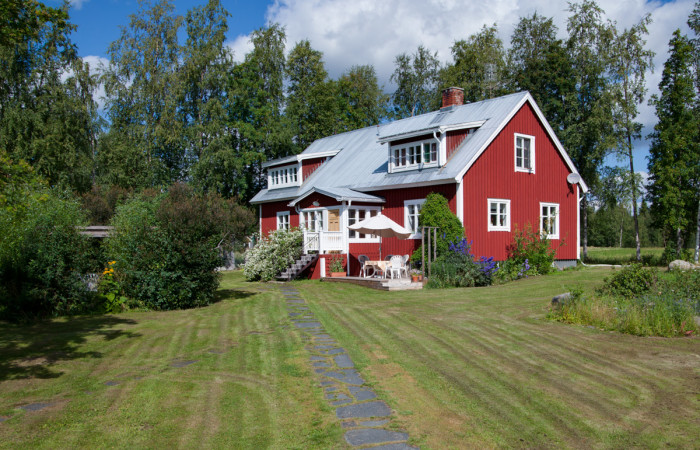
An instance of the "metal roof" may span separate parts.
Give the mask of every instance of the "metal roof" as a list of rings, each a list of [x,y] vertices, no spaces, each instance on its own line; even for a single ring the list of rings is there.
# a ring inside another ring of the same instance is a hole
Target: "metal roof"
[[[335,199],[335,200],[340,202],[345,201],[354,201],[374,203],[385,203],[385,199],[381,197],[373,195],[352,190],[353,189],[332,187],[328,188],[314,186],[303,194],[295,198],[295,199],[287,205],[292,207],[302,200],[315,192],[322,194]]]
[[[528,92],[523,92],[492,99],[453,107],[377,126],[360,129],[323,138],[314,142],[302,155],[308,152],[317,153],[335,149],[342,149],[338,154],[326,162],[297,188],[262,190],[252,199],[251,203],[259,203],[296,198],[306,194],[316,186],[320,189],[345,188],[353,191],[366,192],[383,189],[452,183],[456,183],[481,153],[525,102],[529,100],[541,117],[541,113]],[[422,130],[452,129],[460,124],[481,124],[454,152],[444,166],[393,173],[388,173],[388,137],[414,135]],[[554,135],[555,140],[572,170],[576,170]]]

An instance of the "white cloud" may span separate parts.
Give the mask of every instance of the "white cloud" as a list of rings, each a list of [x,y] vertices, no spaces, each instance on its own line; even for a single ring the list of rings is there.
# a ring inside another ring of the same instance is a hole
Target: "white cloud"
[[[564,0],[499,0],[472,2],[456,0],[358,0],[351,2],[344,0],[277,0],[268,9],[266,18],[269,23],[277,22],[286,28],[288,52],[298,40],[309,39],[312,47],[323,52],[327,70],[332,77],[337,77],[353,65],[362,64],[373,64],[386,91],[394,90],[389,81],[395,56],[403,52],[412,52],[421,44],[438,53],[440,60],[446,63],[450,58],[450,47],[456,40],[465,39],[485,25],[497,24],[504,43],[508,47],[511,34],[520,17],[528,16],[536,11],[543,16],[552,17],[559,28],[560,37],[565,37],[568,3]],[[671,2],[636,0],[599,0],[599,4],[606,12],[606,17],[617,22],[619,27],[628,27],[636,23],[647,13],[651,13],[653,22],[649,28],[648,47],[656,52],[654,73],[647,76],[649,95],[657,93],[661,70],[667,57],[667,44],[674,29],[679,27],[687,33],[687,18],[694,5],[694,0],[678,0]],[[640,106],[639,120],[644,124],[644,136],[651,131],[655,122],[654,109],[646,104]],[[251,48],[248,36],[239,36],[228,45],[235,51],[235,58],[240,61]],[[647,164],[641,159],[646,153],[647,143],[640,143],[635,153],[639,166]]]
[[[70,5],[76,9],[81,9],[84,3],[86,3],[91,0],[69,0]]]

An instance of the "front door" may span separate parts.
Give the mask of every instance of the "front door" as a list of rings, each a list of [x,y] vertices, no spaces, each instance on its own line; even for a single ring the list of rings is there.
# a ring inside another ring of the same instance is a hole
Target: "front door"
[[[330,209],[326,212],[328,212],[328,232],[340,232],[340,211],[337,209]]]

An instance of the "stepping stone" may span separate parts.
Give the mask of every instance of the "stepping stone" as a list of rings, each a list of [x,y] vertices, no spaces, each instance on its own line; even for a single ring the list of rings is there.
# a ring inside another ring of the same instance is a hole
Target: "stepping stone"
[[[300,299],[288,299],[287,302],[289,304],[295,304],[304,303],[304,300]]]
[[[333,348],[333,349],[328,351],[327,353],[330,355],[334,355],[342,353],[343,353],[346,351],[342,348]]]
[[[375,393],[371,391],[367,390],[361,390],[354,394],[355,399],[358,401],[363,401],[375,399],[377,397]]]
[[[318,322],[297,322],[295,325],[299,328],[305,328],[303,329],[310,328],[320,328],[321,324]]]
[[[419,448],[417,447],[407,445],[409,444],[403,443],[393,443],[391,444],[381,445],[379,446],[371,447],[372,450],[419,450]]]
[[[333,346],[331,345],[315,345],[314,348],[318,350],[322,350],[333,349]]]
[[[350,428],[358,426],[356,425],[358,424],[354,421],[345,421],[341,423],[341,426],[344,428]]]
[[[366,427],[376,427],[384,425],[388,423],[389,422],[388,418],[383,420],[375,420],[365,421],[359,422],[359,426]]]
[[[302,307],[297,307],[297,310],[308,310],[309,308],[304,306]]]
[[[317,367],[325,367],[327,368],[332,366],[328,363],[323,361],[319,361],[312,364],[314,365],[312,366]]]
[[[346,373],[332,372],[327,372],[325,375],[331,378],[333,378],[344,383],[356,385],[360,385],[364,384],[364,380],[356,372],[352,371],[351,373],[347,373],[348,371],[344,371]]]
[[[351,361],[350,357],[346,354],[341,354],[339,355],[334,357],[335,364],[340,368],[353,368],[355,364]]]
[[[391,411],[387,404],[381,401],[375,401],[366,403],[356,404],[340,407],[336,409],[336,414],[339,419],[356,418],[386,417],[390,415]],[[380,442],[387,442],[385,441],[377,441]]]
[[[352,400],[345,394],[341,393],[337,393],[335,394],[326,394],[326,399],[343,400]]]
[[[9,417],[6,417],[0,416],[0,423],[1,423],[9,419]]]
[[[315,334],[315,337],[318,339],[333,339],[328,334],[322,333],[320,334]]]
[[[171,367],[178,368],[186,367],[187,366],[198,362],[198,360],[186,360],[182,361],[176,361],[172,363],[171,362]]]
[[[313,355],[309,357],[310,361],[326,361],[327,359],[326,357]]]
[[[21,406],[19,408],[26,411],[33,412],[41,410],[48,407],[53,406],[53,405],[54,404],[50,403],[36,402],[38,403],[33,403]]]
[[[349,399],[345,399],[347,400],[342,400],[331,402],[332,407],[333,406],[337,406],[345,404],[350,403],[353,401]]]
[[[115,381],[106,381],[104,384],[108,386],[114,386],[119,385],[119,383]]]
[[[144,378],[141,376],[136,376],[135,375],[134,380],[140,380]]]
[[[322,381],[319,383],[323,386],[333,385],[334,383],[333,381],[325,380],[326,381]]]
[[[387,443],[391,442],[404,441],[408,440],[408,434],[401,432],[391,431],[380,429],[358,429],[345,432],[345,439],[350,445],[357,446],[363,445]]]
[[[328,386],[330,387],[326,387],[325,390],[326,392],[330,392],[337,391],[338,388],[334,386]]]

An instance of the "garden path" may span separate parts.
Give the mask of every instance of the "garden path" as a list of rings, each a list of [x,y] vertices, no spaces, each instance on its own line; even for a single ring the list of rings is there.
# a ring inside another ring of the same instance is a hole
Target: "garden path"
[[[378,399],[374,391],[370,389],[356,369],[350,357],[334,338],[328,334],[322,324],[318,322],[295,287],[285,283],[280,289],[286,301],[289,317],[300,332],[308,350],[310,363],[321,380],[320,384],[330,405],[336,407],[336,416],[341,421],[341,425],[346,431],[344,436],[347,443],[358,448],[386,449],[399,450],[417,448],[407,445],[408,433],[389,429],[391,422],[391,410],[386,403]]]

